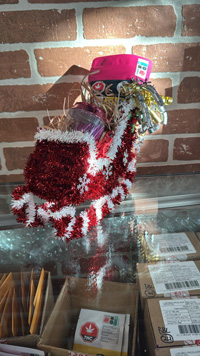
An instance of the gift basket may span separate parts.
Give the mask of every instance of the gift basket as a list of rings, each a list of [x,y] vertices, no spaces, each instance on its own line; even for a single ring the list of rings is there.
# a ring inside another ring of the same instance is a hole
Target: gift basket
[[[49,127],[39,128],[35,136],[36,142],[34,151],[29,157],[24,171],[25,185],[15,188],[12,195],[12,211],[17,217],[18,222],[22,223],[29,227],[36,227],[51,223],[58,238],[66,241],[84,236],[92,226],[96,225],[120,203],[126,197],[134,179],[136,168],[136,157],[140,143],[146,133],[150,134],[158,129],[160,123],[167,123],[166,105],[172,103],[172,98],[160,96],[149,81],[152,63],[149,59],[127,54],[121,54],[94,58],[89,74],[81,83],[81,101],[77,103],[66,111],[61,116],[57,116],[50,120]],[[76,208],[86,201],[90,201],[90,206],[79,214]],[[35,197],[40,198],[41,204],[35,203]]]

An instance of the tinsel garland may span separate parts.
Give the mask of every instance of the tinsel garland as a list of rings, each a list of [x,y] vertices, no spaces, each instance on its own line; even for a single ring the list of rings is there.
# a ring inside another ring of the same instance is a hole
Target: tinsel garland
[[[79,238],[85,235],[91,227],[97,225],[108,213],[112,212],[115,206],[125,199],[134,179],[136,159],[132,147],[137,138],[136,126],[137,120],[135,113],[135,102],[130,100],[122,112],[122,119],[117,127],[109,148],[103,149],[106,141],[102,141],[102,147],[97,147],[94,139],[89,133],[52,131],[47,129],[40,129],[35,136],[37,140],[35,150],[30,156],[24,171],[26,185],[14,189],[12,196],[12,211],[17,217],[18,222],[22,223],[29,227],[37,227],[50,222],[55,229],[57,237],[67,241],[74,238]],[[76,216],[76,206],[87,200],[92,200],[90,208]],[[39,206],[34,202],[34,195],[47,201]]]
[[[148,82],[149,72],[147,78],[144,71],[144,81],[138,80],[131,64],[140,64],[133,55],[118,55],[108,59],[108,64],[114,62],[118,63],[118,59],[131,61],[130,71],[136,77],[129,78],[130,73],[125,74],[129,80],[119,80],[116,87],[115,80],[108,85],[103,92],[96,90],[99,86],[95,84],[95,89],[83,80],[81,84],[81,90],[82,102],[70,108],[67,115],[63,107],[63,116],[56,116],[50,120],[50,128],[40,128],[35,136],[36,143],[34,152],[30,155],[24,170],[25,185],[15,188],[12,195],[12,211],[17,217],[18,222],[22,223],[29,227],[35,227],[51,223],[55,230],[58,238],[66,241],[84,236],[92,226],[98,225],[101,220],[108,214],[112,212],[115,206],[125,199],[132,184],[135,176],[136,156],[139,142],[146,133],[152,133],[157,130],[161,122],[166,123],[167,115],[164,106],[172,102],[172,98],[160,96],[152,85]],[[79,214],[76,207],[87,201],[91,201],[90,207]],[[120,67],[115,68],[111,66],[118,78]],[[44,202],[40,204],[35,203],[35,197],[42,199]],[[112,74],[109,70],[105,73],[101,67],[103,75]],[[147,64],[152,62],[141,57]],[[111,90],[113,83],[117,92]],[[101,58],[100,63],[104,63]]]

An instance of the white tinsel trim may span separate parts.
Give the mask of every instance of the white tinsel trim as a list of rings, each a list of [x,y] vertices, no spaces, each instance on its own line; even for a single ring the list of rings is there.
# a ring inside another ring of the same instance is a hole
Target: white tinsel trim
[[[76,221],[76,220],[75,216],[70,222],[68,226],[65,234],[63,238],[64,239],[65,238],[69,239],[72,231],[73,231],[73,228]]]
[[[35,207],[34,198],[32,193],[30,193],[28,204],[27,208],[26,209],[27,218],[28,218],[26,222],[26,226],[28,227],[29,225],[35,221],[35,217],[36,211]]]
[[[125,198],[125,194],[124,189],[121,185],[118,189],[120,194],[121,194],[121,200],[124,200]]]
[[[136,170],[136,159],[133,159],[133,160],[129,162],[127,169],[128,172],[135,172]]]
[[[83,212],[79,215],[81,216],[83,220],[82,231],[83,235],[84,235],[88,232],[88,228],[89,220],[88,214],[85,210],[85,212]]]
[[[97,241],[99,247],[100,245],[100,247],[104,245],[108,237],[108,233],[104,231],[103,230],[102,225],[98,224],[100,225],[97,225],[96,229],[97,233]]]
[[[66,206],[64,207],[58,211],[54,212],[52,212],[48,210],[50,217],[54,218],[55,220],[59,220],[63,217],[65,217],[69,215],[69,216],[74,217],[76,212],[76,208],[71,206]]]
[[[44,209],[41,207],[39,207],[37,211],[38,215],[42,220],[45,224],[46,223],[48,222],[50,217],[49,212]]]
[[[107,201],[108,209],[112,211],[114,209],[114,205],[109,195],[107,198]]]
[[[24,193],[20,199],[18,200],[14,200],[13,198],[11,205],[12,203],[12,208],[17,209],[21,209],[24,205],[24,204],[28,203],[31,197],[31,194],[33,193]]]
[[[88,176],[87,175],[86,173],[81,177],[79,179],[80,184],[78,186],[77,184],[77,189],[80,190],[80,194],[82,194],[86,191],[88,191],[88,184],[90,183],[90,179],[86,177]]]
[[[98,221],[100,221],[102,218],[102,206],[106,203],[107,199],[108,196],[106,196],[108,195],[104,196],[100,198],[93,203],[93,207],[95,208],[96,212],[96,216]]]
[[[132,186],[132,184],[130,180],[129,179],[125,179],[123,182],[127,187],[127,189],[130,189]]]
[[[116,132],[114,136],[113,140],[107,154],[107,158],[108,157],[112,160],[114,159],[118,150],[118,146],[119,148],[121,145],[122,137],[126,128],[129,117],[130,112],[135,108],[135,102],[131,100],[130,99],[130,103],[125,105],[124,106],[123,108],[124,112],[122,116],[122,119],[120,123],[117,127]]]

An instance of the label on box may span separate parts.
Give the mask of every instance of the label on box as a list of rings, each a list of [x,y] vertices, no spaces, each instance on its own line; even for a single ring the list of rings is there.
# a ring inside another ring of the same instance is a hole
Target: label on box
[[[185,347],[177,348],[170,349],[170,355],[173,356],[200,356],[200,347],[196,346],[190,346],[192,347],[186,346]]]
[[[146,240],[149,248],[154,251],[154,253],[160,256],[160,257],[165,256],[175,255],[175,256],[179,255],[192,253],[196,253],[196,251],[194,247],[190,241],[186,233],[171,233],[169,234],[163,234],[153,235]]]
[[[75,351],[93,354],[104,354],[113,356],[114,355],[121,355],[122,349],[122,345],[124,338],[124,331],[126,315],[122,314],[112,313],[99,311],[86,309],[81,309],[76,329],[74,340],[74,345],[73,350]]]
[[[183,341],[188,339],[193,340],[200,339],[200,299],[180,299],[176,300],[159,300],[162,315],[167,333],[171,335],[174,341]]]
[[[149,62],[150,61],[140,58],[138,58],[137,66],[136,67],[135,76],[144,79],[146,78]]]
[[[193,261],[188,261],[186,262],[178,262],[168,263],[164,264],[160,263],[153,265],[148,265],[149,272],[151,277],[157,294],[163,294],[180,290],[196,290],[200,289],[200,273],[197,267]]]

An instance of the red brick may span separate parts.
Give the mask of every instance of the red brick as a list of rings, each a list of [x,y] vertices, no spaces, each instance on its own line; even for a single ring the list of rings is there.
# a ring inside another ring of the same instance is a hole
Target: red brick
[[[200,109],[186,109],[182,110],[178,110],[168,111],[168,121],[167,125],[162,125],[162,128],[161,133],[163,134],[167,134],[188,133],[198,133],[200,130]]]
[[[167,161],[168,157],[168,148],[169,144],[168,140],[160,139],[156,139],[158,140],[145,140],[143,145],[141,145],[140,151],[137,157],[137,161],[138,163],[151,162],[163,162]]]
[[[172,83],[171,79],[167,78],[162,78],[154,79],[150,78],[150,80],[151,84],[155,86],[155,88],[160,95],[168,96],[171,97],[172,95]]]
[[[29,57],[26,51],[22,50],[19,51],[1,52],[0,53],[0,79],[4,79],[17,78],[24,77],[26,78],[31,76],[31,74],[29,62]]]
[[[158,166],[143,167],[139,167],[137,168],[136,177],[146,175],[168,174],[187,173],[195,173],[200,172],[200,164],[180,164],[176,165]]]
[[[189,5],[183,5],[182,12],[183,17],[183,21],[182,36],[199,36],[200,34],[200,5],[198,4],[193,4]]]
[[[43,76],[56,76],[63,75],[69,67],[74,65],[83,67],[89,70],[92,64],[92,60],[96,57],[121,53],[126,53],[126,48],[123,46],[105,46],[103,47],[93,47],[75,48],[63,47],[65,48],[37,49],[35,50],[35,54],[38,64],[38,69],[39,73]]]
[[[6,118],[0,119],[0,141],[3,142],[25,141],[31,141],[34,139],[34,135],[36,131],[39,124],[37,119],[33,117],[29,117],[31,118]]]
[[[1,43],[34,42],[62,41],[76,40],[76,23],[75,10],[63,10],[59,12],[58,10],[42,10],[16,11],[4,12],[0,13],[0,23]]]
[[[176,160],[199,160],[200,158],[200,137],[192,137],[188,138],[176,138],[174,142],[173,159]]]
[[[176,26],[176,16],[172,6],[133,6],[131,7],[117,7],[95,8],[90,8],[84,9],[83,14],[84,36],[87,39],[114,38],[131,38],[135,36],[143,36],[150,37],[154,36],[169,37],[173,37]]]
[[[70,106],[72,105],[75,99],[79,94],[75,89],[81,88],[79,83],[61,83],[59,84],[32,85],[4,86],[0,86],[0,111],[3,112],[28,111],[41,110],[55,110],[63,108],[64,98],[66,98],[66,108],[68,103],[68,98]]]
[[[17,169],[24,169],[28,156],[33,152],[34,148],[34,147],[12,147],[8,147],[3,149],[4,154],[6,161],[6,166],[9,171]]]
[[[170,72],[193,71],[200,71],[200,45],[197,43],[182,43],[176,44],[168,43],[164,44],[158,43],[160,44],[145,45],[141,45],[133,46],[133,54],[139,55],[150,59],[153,63],[152,72]]]
[[[185,77],[181,82],[178,89],[177,100],[178,103],[195,103],[200,101],[200,77]]]
[[[24,180],[24,175],[22,174],[9,174],[7,175],[0,175],[0,183],[15,183],[15,182],[17,183],[22,182],[23,184]]]

